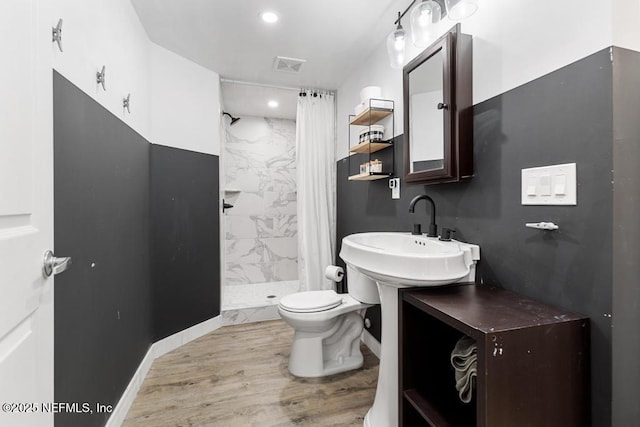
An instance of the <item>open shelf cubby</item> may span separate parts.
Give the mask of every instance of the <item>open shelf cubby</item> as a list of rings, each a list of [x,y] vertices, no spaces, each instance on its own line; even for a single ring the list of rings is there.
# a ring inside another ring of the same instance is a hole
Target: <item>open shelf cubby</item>
[[[460,427],[480,426],[563,427],[589,425],[589,321],[586,317],[537,302],[505,290],[482,285],[465,284],[445,287],[400,290],[399,315],[399,426]],[[472,399],[469,403],[462,403],[455,386],[455,374],[451,362],[451,352],[459,339],[465,335],[473,339],[477,347],[477,377]]]

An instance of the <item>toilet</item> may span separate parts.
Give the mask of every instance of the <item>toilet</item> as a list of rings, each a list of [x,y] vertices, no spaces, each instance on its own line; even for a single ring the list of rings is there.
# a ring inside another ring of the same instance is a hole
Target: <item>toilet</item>
[[[295,330],[289,361],[289,371],[294,375],[300,377],[320,377],[347,371],[361,367],[363,363],[363,357],[360,348],[360,339],[363,328],[364,309],[380,303],[379,296],[375,282],[352,268],[347,268],[348,279],[349,294],[339,294],[332,290],[327,290],[300,292],[283,297],[278,306],[278,311],[282,319]]]

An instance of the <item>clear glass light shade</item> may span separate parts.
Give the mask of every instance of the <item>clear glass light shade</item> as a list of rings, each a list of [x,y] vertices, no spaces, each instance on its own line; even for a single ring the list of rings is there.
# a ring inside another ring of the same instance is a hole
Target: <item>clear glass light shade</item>
[[[432,26],[440,21],[442,14],[441,7],[437,2],[430,0],[423,0],[414,7],[410,14],[410,18],[412,41],[415,46],[423,48],[428,46],[430,41],[431,32]]]
[[[457,21],[462,20],[471,16],[477,11],[478,7],[478,0],[445,0],[445,5],[448,17],[452,20]]]
[[[400,68],[404,65],[405,53],[406,37],[406,33],[404,29],[400,25],[400,27],[391,32],[387,38],[387,50],[390,62],[391,68]]]

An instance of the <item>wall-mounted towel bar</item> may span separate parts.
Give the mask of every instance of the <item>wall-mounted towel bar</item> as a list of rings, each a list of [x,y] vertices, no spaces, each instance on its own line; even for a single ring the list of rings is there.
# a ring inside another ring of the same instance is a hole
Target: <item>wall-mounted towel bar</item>
[[[560,227],[552,222],[539,222],[537,223],[526,223],[525,226],[529,228],[533,228],[538,229],[547,230],[551,231],[556,230]]]

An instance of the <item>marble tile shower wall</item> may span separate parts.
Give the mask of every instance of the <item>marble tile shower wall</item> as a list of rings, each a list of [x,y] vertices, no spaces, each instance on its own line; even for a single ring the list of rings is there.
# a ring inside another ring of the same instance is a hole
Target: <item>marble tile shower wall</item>
[[[297,245],[295,129],[295,121],[291,120],[250,117],[244,117],[234,125],[227,128],[227,138],[224,155],[224,165],[227,191],[224,197],[235,207],[225,212],[225,276],[227,285],[235,285],[293,280],[298,279],[297,260],[298,256]]]

